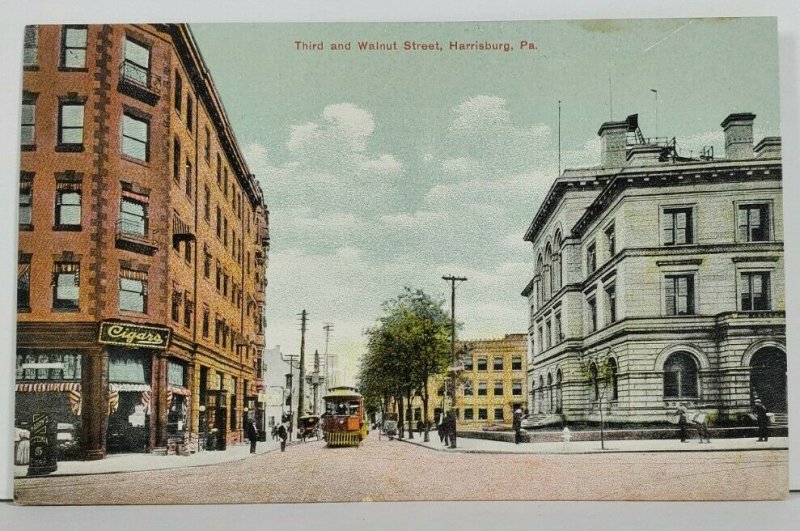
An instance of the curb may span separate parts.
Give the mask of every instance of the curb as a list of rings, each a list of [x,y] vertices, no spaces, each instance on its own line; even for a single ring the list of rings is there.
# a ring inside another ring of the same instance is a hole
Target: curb
[[[450,453],[520,455],[578,455],[607,454],[678,453],[740,452],[759,451],[788,451],[789,447],[749,448],[745,448],[733,449],[729,448],[711,449],[693,449],[689,448],[683,449],[624,450],[610,449],[603,450],[601,449],[585,451],[527,451],[521,452],[501,450],[464,449],[458,448],[454,449],[446,448],[434,448],[418,442],[405,439],[397,439],[403,442],[427,449],[431,451]]]

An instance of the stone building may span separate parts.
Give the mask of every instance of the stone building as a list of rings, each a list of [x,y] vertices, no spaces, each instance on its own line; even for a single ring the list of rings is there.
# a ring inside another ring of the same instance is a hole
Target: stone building
[[[603,153],[599,167],[566,170],[556,179],[524,236],[534,249],[535,273],[523,292],[530,306],[529,336],[532,358],[528,367],[529,408],[544,421],[599,421],[600,406],[609,422],[664,422],[680,401],[708,413],[716,423],[741,422],[757,396],[780,418],[786,413],[786,371],[784,274],[780,137],[766,137],[753,146],[753,113],[730,114],[722,123],[726,153],[719,159],[707,148],[698,158],[679,155],[675,139],[646,139],[642,134],[635,115],[622,122],[605,122],[599,130]]]
[[[16,426],[26,428],[33,413],[48,413],[57,426],[61,458],[101,459],[109,452],[183,452],[217,447],[241,440],[245,413],[258,408],[261,352],[264,346],[264,293],[269,242],[267,207],[261,190],[243,158],[210,74],[187,25],[100,25],[33,26],[26,28],[22,101],[18,292]]]

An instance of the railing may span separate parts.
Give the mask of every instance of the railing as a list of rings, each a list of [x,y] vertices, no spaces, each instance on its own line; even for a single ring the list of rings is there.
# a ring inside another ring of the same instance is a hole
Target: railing
[[[121,64],[120,71],[120,79],[125,82],[146,90],[152,90],[151,83],[151,77],[149,69],[143,67],[137,64],[127,60],[126,60]]]
[[[137,241],[146,242],[150,241],[148,228],[144,222],[142,222],[121,219],[116,222],[116,234],[118,238],[123,237],[132,239]]]

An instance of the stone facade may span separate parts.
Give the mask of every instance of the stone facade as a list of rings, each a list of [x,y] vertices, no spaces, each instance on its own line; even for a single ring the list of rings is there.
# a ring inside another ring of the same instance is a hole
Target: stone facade
[[[599,422],[601,406],[606,420],[613,423],[663,423],[680,402],[708,413],[714,423],[742,422],[757,396],[776,414],[786,414],[786,379],[784,275],[780,139],[771,136],[752,146],[753,114],[735,114],[725,119],[726,157],[682,158],[671,141],[645,139],[635,122],[609,122],[599,130],[604,150],[601,167],[566,170],[555,182],[524,237],[534,248],[535,274],[522,293],[529,300],[531,357],[528,369],[529,406],[531,411],[559,421]],[[596,386],[592,380],[593,371],[600,376]]]
[[[113,451],[191,451],[206,443],[213,428],[217,447],[243,439],[244,412],[264,408],[257,400],[263,384],[260,372],[264,337],[264,290],[269,242],[268,213],[263,193],[244,161],[214,85],[187,25],[40,26],[27,28],[23,92],[18,298],[17,426],[25,427],[33,410],[49,410],[62,426],[67,457],[98,459]],[[154,346],[129,336],[129,344],[112,341],[101,333],[102,324],[120,324],[128,333],[169,332],[169,343]]]

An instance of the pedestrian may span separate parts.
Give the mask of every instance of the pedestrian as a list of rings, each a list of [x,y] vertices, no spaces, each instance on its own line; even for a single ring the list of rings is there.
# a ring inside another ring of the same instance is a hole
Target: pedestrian
[[[277,433],[280,441],[281,452],[285,451],[287,438],[288,436],[288,431],[285,424],[281,423],[278,429]]]
[[[563,429],[562,432],[562,447],[563,451],[567,451],[568,444],[571,440],[571,432],[566,424],[565,424]]]
[[[687,410],[683,403],[680,403],[676,411],[676,415],[678,415],[678,423],[681,442],[684,443],[689,442],[686,440],[687,434]]]
[[[447,412],[446,421],[446,434],[449,444],[449,448],[454,449],[457,447],[456,440],[456,421],[455,412],[451,410]]]
[[[521,431],[522,413],[521,409],[517,409],[513,415],[512,425],[514,432],[514,436],[515,444],[520,444],[521,440]]]
[[[250,453],[252,454],[256,453],[256,447],[258,438],[258,434],[255,425],[253,421],[248,418],[246,422],[245,429],[246,435],[250,442]]]
[[[767,410],[760,399],[756,399],[754,403],[754,411],[758,425],[758,438],[757,442],[768,442],[768,419]]]

